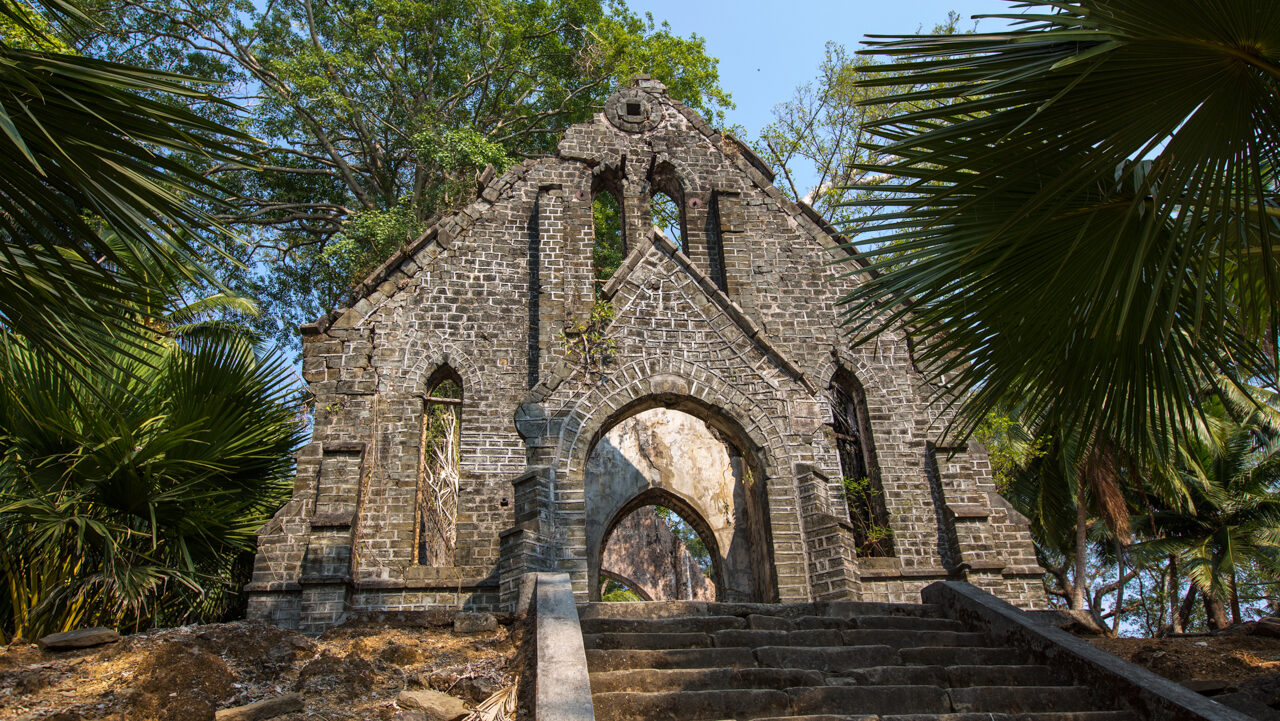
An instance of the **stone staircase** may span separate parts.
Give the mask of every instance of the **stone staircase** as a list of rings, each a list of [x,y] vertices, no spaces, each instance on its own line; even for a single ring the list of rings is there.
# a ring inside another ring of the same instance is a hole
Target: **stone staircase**
[[[1035,664],[1025,651],[992,644],[986,636],[942,615],[940,606],[842,602],[789,605],[670,602],[589,604],[579,608],[596,721],[715,721],[725,719],[768,721],[1137,721],[1138,717],[1126,711],[1108,710],[1107,700],[1045,665]]]

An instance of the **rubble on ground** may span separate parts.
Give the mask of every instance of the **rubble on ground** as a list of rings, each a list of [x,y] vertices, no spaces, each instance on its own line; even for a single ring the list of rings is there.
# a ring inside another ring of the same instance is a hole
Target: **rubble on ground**
[[[433,699],[438,707],[456,715],[517,682],[520,666],[518,648],[523,626],[494,624],[490,619],[467,618],[465,633],[454,633],[452,625],[429,628],[365,621],[332,628],[318,637],[248,621],[162,629],[124,636],[113,641],[102,630],[70,636],[72,647],[57,651],[58,638],[47,649],[21,640],[0,648],[0,721],[216,721],[392,721],[396,719],[436,718],[397,699]],[[93,639],[105,645],[75,646]]]

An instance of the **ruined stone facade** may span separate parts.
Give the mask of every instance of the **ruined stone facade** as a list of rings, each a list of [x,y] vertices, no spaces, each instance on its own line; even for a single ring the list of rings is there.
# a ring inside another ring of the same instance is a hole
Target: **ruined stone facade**
[[[1040,576],[1024,521],[995,493],[985,452],[942,439],[945,416],[914,365],[905,335],[892,328],[856,349],[841,335],[837,301],[857,279],[830,264],[844,242],[807,207],[789,202],[772,184],[768,169],[746,147],[666,96],[660,83],[641,78],[615,94],[594,120],[568,129],[555,156],[522,163],[484,186],[477,201],[398,253],[356,289],[350,306],[303,329],[304,375],[317,400],[313,441],[300,454],[293,498],[260,533],[249,616],[289,626],[319,629],[355,612],[441,608],[514,609],[531,571],[566,571],[583,601],[598,595],[601,536],[635,506],[657,501],[678,511],[705,537],[716,509],[710,497],[686,497],[659,478],[618,511],[587,484],[586,462],[597,442],[618,422],[652,407],[673,408],[704,420],[740,453],[741,472],[724,491],[742,502],[726,547],[713,549],[721,599],[787,602],[834,599],[919,601],[919,589],[937,579],[964,578],[1026,608],[1044,604]],[[429,409],[446,402],[460,410],[451,539],[425,559],[422,547]],[[593,279],[593,197],[608,192],[620,200],[626,260],[598,296]],[[656,189],[668,194],[681,208],[682,249],[650,227],[650,198]],[[853,473],[874,488],[875,514],[850,513],[841,480]],[[872,548],[859,517],[887,526],[888,536]],[[445,402],[431,396],[443,378],[455,379],[461,391]],[[584,335],[597,301],[612,311]]]

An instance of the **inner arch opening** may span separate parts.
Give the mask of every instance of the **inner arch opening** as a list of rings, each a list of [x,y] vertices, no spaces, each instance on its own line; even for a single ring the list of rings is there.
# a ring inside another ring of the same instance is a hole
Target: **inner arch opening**
[[[600,566],[602,600],[608,600],[611,592],[617,594],[619,588],[625,588],[637,596],[636,600],[685,600],[716,601],[716,582],[720,569],[718,560],[712,550],[716,548],[716,541],[700,518],[691,523],[679,512],[662,504],[678,505],[660,494],[642,494],[639,502],[660,501],[622,512],[606,535]]]
[[[652,396],[619,413],[619,418],[597,435],[589,452],[585,469],[588,535],[589,581],[593,601],[602,597],[610,580],[655,600],[769,601],[775,595],[763,479],[753,452],[743,453],[743,434],[733,432],[734,422],[711,413],[693,415],[683,409],[700,410],[683,403],[657,403]]]

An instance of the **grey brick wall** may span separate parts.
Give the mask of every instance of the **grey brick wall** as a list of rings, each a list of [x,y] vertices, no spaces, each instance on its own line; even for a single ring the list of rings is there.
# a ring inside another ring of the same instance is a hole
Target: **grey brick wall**
[[[650,407],[669,406],[703,417],[734,442],[751,466],[752,548],[760,600],[848,599],[918,601],[919,589],[936,579],[964,577],[1025,608],[1045,603],[1025,522],[996,495],[983,449],[947,447],[940,434],[946,420],[915,366],[903,334],[890,328],[874,342],[851,350],[841,334],[837,300],[855,281],[828,265],[840,242],[810,210],[785,200],[751,151],[666,96],[660,83],[640,78],[612,98],[602,114],[566,132],[556,156],[520,164],[484,187],[475,203],[434,227],[355,289],[350,306],[303,329],[305,378],[316,397],[315,441],[300,453],[294,498],[260,531],[249,615],[280,624],[320,629],[355,611],[513,607],[524,573],[566,570],[584,600],[596,560],[588,557],[585,527],[593,505],[584,490],[584,466],[593,444],[614,422]],[[418,566],[413,553],[423,396],[430,376],[446,364],[462,378],[461,473],[455,558],[447,568]],[[858,558],[848,523],[826,389],[840,367],[855,375],[863,390],[895,548],[890,558]],[[627,259],[603,292],[617,315],[603,330],[602,365],[583,362],[574,328],[588,318],[594,301],[592,199],[607,188],[621,195]],[[656,187],[683,204],[685,253],[649,228],[648,198]]]

